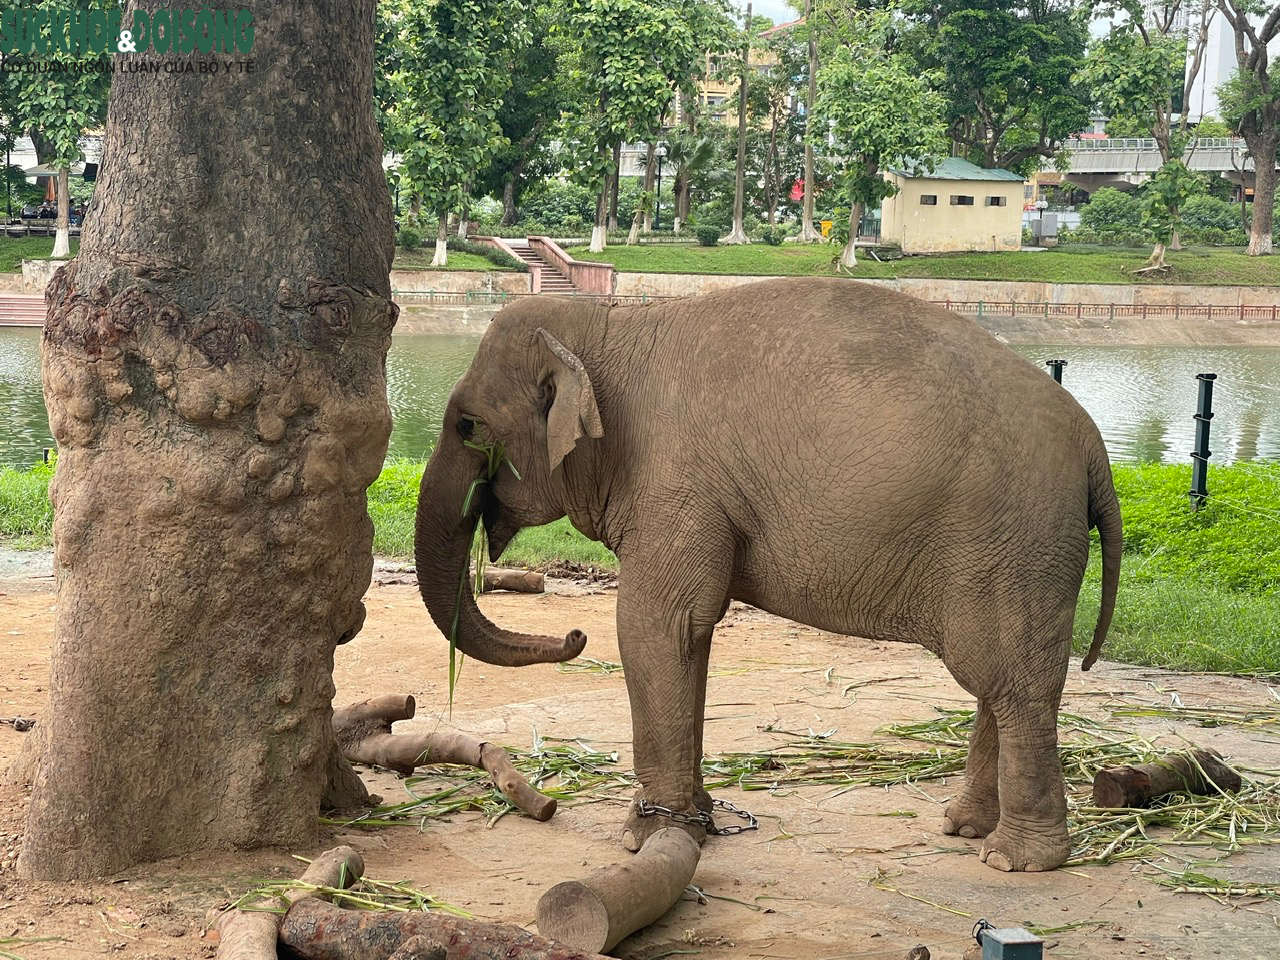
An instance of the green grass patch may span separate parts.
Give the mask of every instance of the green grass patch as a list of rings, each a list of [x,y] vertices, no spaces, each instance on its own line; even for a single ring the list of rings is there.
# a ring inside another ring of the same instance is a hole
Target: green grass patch
[[[694,245],[655,244],[634,246],[610,246],[601,254],[591,254],[586,247],[572,247],[568,253],[580,260],[612,263],[621,272],[802,276],[844,276],[858,279],[881,278],[929,278],[1101,284],[1166,283],[1196,285],[1280,285],[1280,260],[1274,257],[1249,257],[1236,249],[1192,248],[1167,254],[1172,268],[1166,276],[1134,275],[1133,271],[1144,266],[1149,251],[1125,248],[1064,247],[1042,252],[967,253],[908,257],[880,263],[863,254],[852,271],[838,270],[834,262],[840,250],[832,244],[771,246],[764,244],[706,247]]]
[[[54,237],[10,237],[0,234],[0,272],[9,273],[21,272],[23,259],[51,259],[54,241]],[[78,252],[79,238],[71,238],[70,247],[72,258]],[[48,224],[53,221],[43,221]]]
[[[1174,669],[1251,674],[1280,672],[1280,463],[1245,463],[1209,468],[1209,503],[1197,514],[1188,509],[1189,465],[1115,465],[1114,472],[1125,520],[1125,551],[1117,611],[1103,656],[1108,659]],[[424,463],[414,460],[391,460],[369,491],[368,502],[375,529],[375,553],[390,557],[411,557],[417,494]],[[27,471],[0,469],[0,534],[12,547],[31,548],[49,545],[52,517],[46,491],[53,468],[40,464]],[[503,564],[534,567],[573,564],[607,570],[617,569],[617,558],[601,544],[588,540],[564,520],[520,532],[503,555]],[[1096,541],[1076,618],[1075,647],[1082,654],[1090,641],[1099,601],[1100,561]]]
[[[26,471],[0,466],[0,536],[16,549],[35,549],[50,545],[53,513],[48,496],[49,483],[53,475],[53,464],[39,464]]]
[[[473,271],[500,271],[509,270],[480,255],[461,251],[449,250],[445,267],[432,267],[431,262],[434,256],[434,240],[414,251],[409,252],[400,247],[396,247],[393,269],[417,270]]]

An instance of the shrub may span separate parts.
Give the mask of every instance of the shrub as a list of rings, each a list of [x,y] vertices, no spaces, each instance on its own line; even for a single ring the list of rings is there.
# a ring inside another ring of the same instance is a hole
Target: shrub
[[[579,230],[581,224],[594,221],[595,209],[595,198],[587,188],[565,181],[550,179],[530,189],[521,200],[520,207],[522,229],[526,223],[535,222],[555,231],[571,223],[575,225],[571,229]]]
[[[760,236],[764,243],[773,246],[777,246],[781,245],[786,237],[787,232],[786,229],[780,226],[762,228]]]
[[[398,235],[398,242],[400,247],[407,252],[412,252],[417,250],[421,246],[422,240],[422,236],[421,231],[416,227],[411,225],[401,226]]]
[[[719,238],[722,232],[722,228],[717,225],[699,225],[694,231],[699,245],[710,247],[716,246]]]
[[[1140,242],[1143,235],[1141,207],[1137,196],[1109,187],[1104,187],[1097,190],[1081,210],[1081,226],[1091,230],[1101,243],[1122,244]]]
[[[1189,198],[1180,211],[1183,223],[1190,228],[1215,228],[1223,233],[1241,228],[1240,209],[1237,204],[1206,195],[1197,195]]]

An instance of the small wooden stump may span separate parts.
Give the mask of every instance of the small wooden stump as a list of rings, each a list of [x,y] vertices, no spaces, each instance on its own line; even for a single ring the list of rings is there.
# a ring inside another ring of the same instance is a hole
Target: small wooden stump
[[[218,960],[277,960],[277,939],[282,916],[275,912],[234,909],[221,914],[213,923],[219,934]],[[363,875],[364,863],[359,853],[349,846],[341,846],[326,852],[312,862],[300,878],[302,883],[331,888],[352,884]],[[301,899],[313,897],[312,891],[301,888],[284,891],[279,897],[287,908]]]
[[[537,906],[537,923],[540,934],[589,952],[604,953],[632,933],[656,921],[677,902],[694,875],[700,856],[700,847],[689,834],[678,828],[665,828],[652,835],[631,860],[601,868],[585,878],[556,884],[541,897]]]
[[[1224,763],[1215,751],[1196,750],[1185,753],[1176,754],[1157,762],[1108,768],[1097,773],[1093,786],[1093,804],[1100,808],[1142,808],[1159,796],[1179,791],[1200,795],[1210,795],[1220,792],[1237,792],[1242,784],[1240,775]]]
[[[412,695],[386,695],[335,710],[333,716],[335,734],[343,756],[349,761],[385,767],[407,776],[419,766],[436,763],[453,763],[477,767],[489,772],[499,790],[516,806],[539,821],[549,820],[556,811],[558,801],[535,790],[514,767],[507,752],[500,747],[461,733],[443,732],[428,734],[395,734],[391,732],[392,722],[413,718],[417,705]]]

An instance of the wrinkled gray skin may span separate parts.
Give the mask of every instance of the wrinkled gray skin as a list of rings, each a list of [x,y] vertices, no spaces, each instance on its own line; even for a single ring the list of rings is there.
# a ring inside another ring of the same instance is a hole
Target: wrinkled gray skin
[[[1121,523],[1106,451],[1094,423],[1067,392],[968,320],[908,296],[844,280],[781,280],[663,305],[621,308],[539,297],[500,311],[449,401],[443,433],[422,481],[415,551],[421,590],[434,621],[449,635],[475,513],[481,510],[495,559],[519,529],[564,517],[619,555],[618,636],[632,711],[637,797],[685,813],[712,809],[700,775],[706,676],[712,632],[732,598],[836,634],[919,643],[939,656],[978,705],[963,791],[944,812],[943,832],[985,839],[981,858],[1001,870],[1052,870],[1069,855],[1064,786],[1056,746],[1056,717],[1067,668],[1074,611],[1094,525],[1103,535],[1103,604],[1087,669],[1106,634],[1119,573]],[[576,629],[563,638],[515,635],[487,621],[467,590],[462,596],[457,644],[466,655],[510,666],[572,658],[587,640]],[[484,455],[463,446],[466,433],[501,440],[521,479],[505,468],[462,515],[465,491],[484,470]],[[669,820],[636,815],[634,805],[622,838],[632,851]]]

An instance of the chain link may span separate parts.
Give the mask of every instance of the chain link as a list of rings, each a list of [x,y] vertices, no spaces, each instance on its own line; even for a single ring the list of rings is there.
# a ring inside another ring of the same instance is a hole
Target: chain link
[[[746,824],[736,824],[724,827],[715,827],[711,813],[700,810],[693,814],[680,812],[640,799],[636,807],[636,812],[639,817],[662,816],[679,823],[701,825],[709,835],[729,836],[758,829],[758,820],[750,813],[725,800],[713,799],[713,805],[746,821]]]

